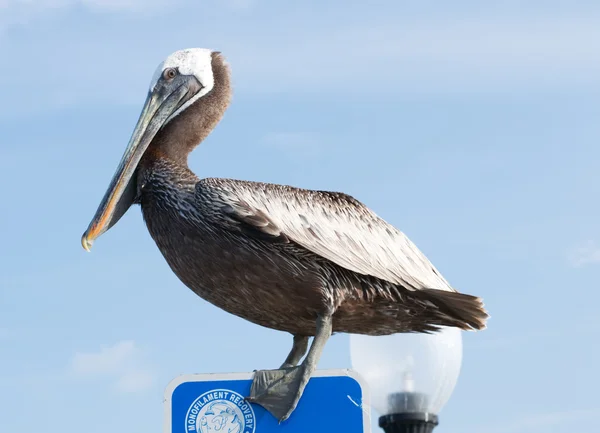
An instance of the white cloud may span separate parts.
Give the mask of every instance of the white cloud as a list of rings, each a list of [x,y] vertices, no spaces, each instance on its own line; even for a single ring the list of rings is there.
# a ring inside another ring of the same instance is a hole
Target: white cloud
[[[115,385],[115,386],[118,391],[127,393],[136,392],[150,388],[155,382],[155,375],[153,371],[146,369],[138,369],[140,370],[131,371],[119,377]]]
[[[155,376],[153,370],[144,362],[142,350],[132,341],[121,341],[112,346],[105,346],[95,352],[77,352],[71,360],[70,369],[72,374],[79,379],[108,378],[113,380],[115,389],[122,392],[134,392],[146,390],[154,384]]]
[[[588,241],[570,250],[567,255],[567,258],[570,264],[575,267],[581,267],[592,264],[596,264],[600,263],[600,247],[593,241]]]
[[[113,346],[103,347],[98,352],[87,353],[77,352],[72,361],[72,368],[75,373],[79,375],[93,375],[98,374],[113,373],[117,372],[123,368],[128,366],[136,355],[138,350],[133,341],[121,341]]]

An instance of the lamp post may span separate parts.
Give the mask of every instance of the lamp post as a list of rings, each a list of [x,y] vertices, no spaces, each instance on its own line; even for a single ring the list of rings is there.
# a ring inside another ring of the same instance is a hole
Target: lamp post
[[[438,422],[438,414],[452,394],[459,375],[462,359],[462,335],[460,330],[455,328],[443,328],[439,332],[432,334],[397,334],[386,336],[368,336],[351,334],[350,340],[352,367],[368,382],[371,392],[372,407],[380,414],[379,425],[387,433],[431,433]]]

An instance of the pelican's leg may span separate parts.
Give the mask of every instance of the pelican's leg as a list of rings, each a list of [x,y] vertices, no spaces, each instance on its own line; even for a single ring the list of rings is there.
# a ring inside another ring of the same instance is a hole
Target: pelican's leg
[[[293,346],[291,350],[283,364],[281,365],[280,369],[289,368],[297,366],[300,361],[307,351],[308,347],[309,337],[305,336],[294,335],[293,340]]]
[[[319,316],[317,319],[315,336],[305,359],[301,365],[277,370],[259,370],[255,372],[250,394],[245,400],[261,405],[281,422],[287,419],[295,409],[312,374],[316,368],[323,349],[332,332],[332,316]],[[288,359],[297,354],[293,348]]]

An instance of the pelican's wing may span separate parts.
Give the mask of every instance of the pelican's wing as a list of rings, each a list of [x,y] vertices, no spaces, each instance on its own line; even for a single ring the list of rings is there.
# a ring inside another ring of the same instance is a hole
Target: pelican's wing
[[[204,179],[199,182],[196,190],[197,198],[210,201],[220,223],[260,238],[285,242],[292,241],[310,251],[354,272],[379,278],[412,289],[431,288],[450,291],[455,291],[422,253],[404,234],[382,219],[360,202],[345,194],[332,192],[306,190],[282,185],[224,179]]]

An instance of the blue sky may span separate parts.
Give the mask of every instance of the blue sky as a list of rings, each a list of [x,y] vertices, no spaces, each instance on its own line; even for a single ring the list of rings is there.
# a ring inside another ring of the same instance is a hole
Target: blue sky
[[[290,348],[288,335],[254,326],[215,308],[193,295],[171,272],[147,233],[138,208],[134,208],[86,254],[78,243],[119,160],[138,116],[154,67],[175,49],[197,46],[222,50],[232,66],[235,95],[231,108],[210,138],[193,154],[190,165],[200,175],[267,181],[350,193],[409,235],[457,289],[483,296],[493,317],[486,332],[464,335],[463,369],[455,392],[442,413],[438,433],[564,433],[587,429],[600,415],[598,280],[600,261],[599,193],[600,123],[600,5],[591,1],[506,1],[499,5],[463,0],[447,3],[428,1],[322,1],[286,2],[251,0],[78,0],[0,1],[0,181],[3,186],[0,213],[0,432],[22,433],[38,424],[48,433],[127,431],[159,431],[162,425],[162,390],[179,373],[243,371],[277,367]],[[338,335],[329,342],[319,368],[350,367],[348,336]]]

